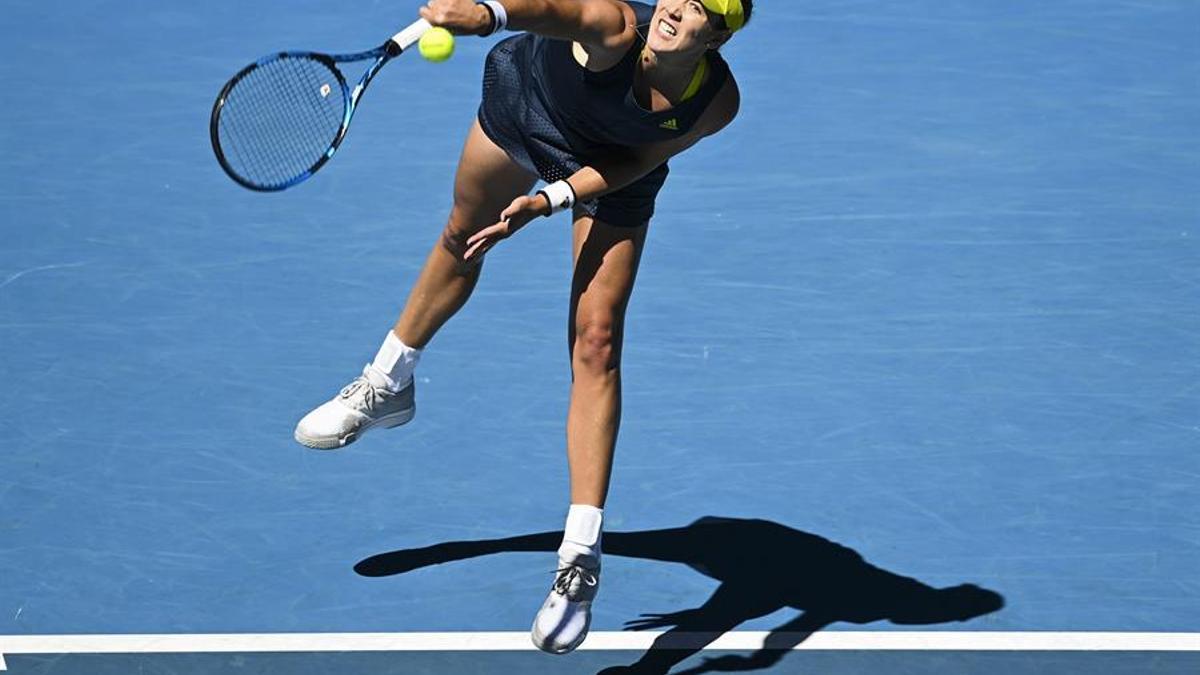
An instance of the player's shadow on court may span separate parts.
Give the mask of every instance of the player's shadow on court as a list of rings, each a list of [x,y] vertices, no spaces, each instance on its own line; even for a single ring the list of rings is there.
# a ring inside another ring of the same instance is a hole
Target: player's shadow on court
[[[968,620],[1000,609],[1005,602],[999,593],[968,584],[939,589],[868,564],[856,551],[823,538],[769,521],[707,517],[681,528],[636,532],[605,532],[603,542],[605,554],[685,564],[722,583],[702,606],[663,614],[646,614],[625,624],[628,630],[667,629],[635,664],[605,669],[602,674],[663,674],[739,624],[790,607],[801,614],[771,631],[763,648],[749,656],[728,655],[709,659],[676,675],[726,671],[745,671],[769,668],[814,633],[838,621],[860,624],[883,620],[906,625],[926,625]],[[363,576],[378,577],[404,573],[421,567],[497,553],[523,551],[556,551],[562,532],[546,532],[502,539],[440,543],[426,548],[395,551],[373,556],[358,563],[354,570]]]

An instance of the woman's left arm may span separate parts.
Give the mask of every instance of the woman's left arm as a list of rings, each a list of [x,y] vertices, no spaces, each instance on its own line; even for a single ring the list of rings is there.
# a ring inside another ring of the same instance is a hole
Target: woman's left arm
[[[738,111],[740,99],[736,83],[730,78],[689,132],[673,140],[633,148],[620,155],[610,156],[584,167],[567,179],[576,196],[577,201],[591,200],[623,188],[646,175],[673,157],[683,152],[704,138],[718,133],[734,119]]]
[[[633,148],[624,153],[607,157],[582,168],[564,181],[574,195],[574,201],[579,202],[595,199],[631,184],[706,137],[716,134],[733,120],[738,111],[740,99],[736,85],[731,77],[691,130],[677,139]],[[533,195],[520,195],[501,213],[499,222],[480,231],[470,238],[464,260],[480,255],[530,221],[537,217],[549,215],[556,211],[550,202],[550,196],[540,192]]]

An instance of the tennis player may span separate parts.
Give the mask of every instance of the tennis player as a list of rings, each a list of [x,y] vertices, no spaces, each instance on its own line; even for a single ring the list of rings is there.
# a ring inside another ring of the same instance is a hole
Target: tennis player
[[[656,6],[617,0],[431,0],[419,10],[422,17],[457,34],[491,35],[505,29],[524,32],[499,42],[486,57],[481,108],[465,142],[456,175],[453,207],[439,241],[433,248],[397,322],[363,374],[299,422],[294,437],[308,447],[337,449],[374,427],[395,427],[411,420],[415,413],[413,373],[423,350],[443,324],[465,304],[479,279],[485,252],[535,219],[565,211],[572,213],[574,268],[568,327],[568,346],[573,376],[566,427],[571,499],[553,587],[533,624],[532,639],[539,648],[552,653],[569,653],[585,639],[601,570],[601,530],[621,409],[620,361],[625,314],[657,194],[668,174],[667,160],[730,124],[739,109],[738,88],[718,49],[751,18],[752,0],[659,0]],[[529,195],[539,177],[547,185]]]

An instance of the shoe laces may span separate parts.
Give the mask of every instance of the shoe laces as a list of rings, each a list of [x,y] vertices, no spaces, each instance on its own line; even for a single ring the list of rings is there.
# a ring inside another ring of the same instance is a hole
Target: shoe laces
[[[553,591],[568,598],[573,588],[577,589],[583,586],[596,586],[599,578],[591,571],[578,565],[570,565],[556,570],[557,576],[553,585]],[[580,582],[577,586],[576,581]]]
[[[360,376],[340,391],[339,397],[359,410],[372,411],[383,399],[383,392],[371,384],[365,376]]]

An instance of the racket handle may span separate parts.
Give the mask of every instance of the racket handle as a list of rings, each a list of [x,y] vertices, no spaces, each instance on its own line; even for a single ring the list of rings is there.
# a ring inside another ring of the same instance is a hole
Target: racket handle
[[[418,42],[421,36],[433,26],[426,20],[421,18],[408,26],[390,38],[390,41],[402,52]]]

